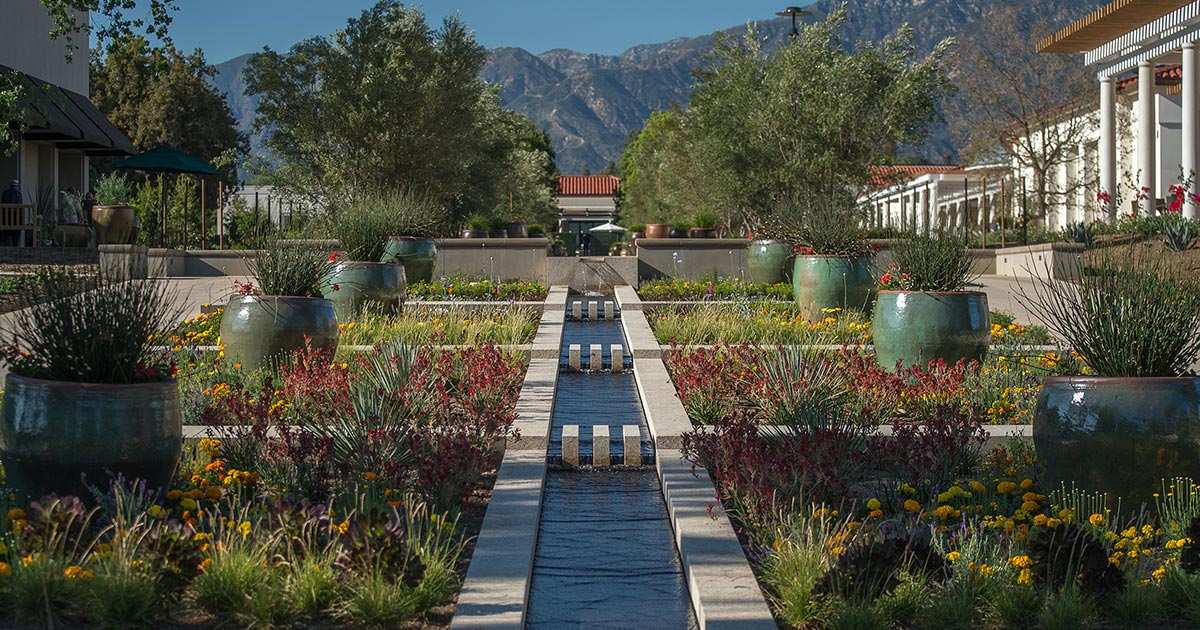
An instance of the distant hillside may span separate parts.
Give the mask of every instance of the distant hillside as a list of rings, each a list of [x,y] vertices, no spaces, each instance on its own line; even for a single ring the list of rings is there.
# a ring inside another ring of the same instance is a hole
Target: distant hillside
[[[500,47],[492,50],[492,57],[481,73],[485,80],[500,85],[502,98],[508,108],[524,113],[550,134],[556,149],[559,169],[565,173],[580,172],[585,166],[595,173],[619,157],[625,140],[631,131],[638,130],[651,113],[675,103],[685,104],[692,82],[691,72],[702,63],[703,55],[713,47],[713,34],[636,46],[614,56],[581,53],[559,48],[536,56],[521,48]],[[945,37],[959,34],[963,28],[986,28],[986,18],[995,8],[997,0],[849,0],[846,4],[852,20],[846,39],[874,41],[893,35],[903,23],[914,26],[918,51],[925,53]],[[244,55],[219,64],[215,85],[227,94],[240,129],[249,134],[257,101],[245,95],[240,73],[250,55]],[[1031,20],[1040,16],[1055,24],[1065,24],[1104,4],[1105,0],[1012,0],[1025,8]],[[955,158],[954,142],[944,127],[938,127],[920,151],[921,160],[936,163]],[[763,35],[773,42],[784,42],[791,23],[785,19],[775,19],[758,24]],[[840,4],[842,0],[822,0],[808,8],[815,14],[805,20],[820,20]],[[262,138],[251,135],[252,152],[261,153]],[[742,35],[745,25],[726,30],[729,34]]]

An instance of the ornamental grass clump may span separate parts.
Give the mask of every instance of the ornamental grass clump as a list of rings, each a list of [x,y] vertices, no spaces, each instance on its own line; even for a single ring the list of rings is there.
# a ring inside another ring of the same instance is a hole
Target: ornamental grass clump
[[[846,256],[864,256],[874,254],[875,250],[867,240],[865,230],[861,227],[863,212],[855,203],[853,194],[848,191],[836,188],[830,191],[813,194],[807,201],[780,203],[766,220],[768,231],[784,240],[801,244],[800,253],[807,255]]]
[[[21,310],[16,313],[4,334],[10,342],[0,356],[13,373],[31,378],[82,383],[118,384],[161,380],[171,377],[170,359],[164,351],[147,343],[158,331],[166,329],[178,319],[179,310],[171,304],[171,291],[166,283],[155,281],[113,281],[100,276],[76,276],[47,268],[38,272],[39,279],[30,290],[19,297]]]
[[[968,283],[979,275],[972,273],[973,259],[963,239],[943,231],[928,234],[911,234],[897,241],[893,247],[894,262],[880,278],[880,283],[883,289],[928,292],[956,292],[964,290]]]
[[[404,189],[362,193],[343,202],[335,210],[336,219],[333,225],[333,234],[339,239],[345,257],[351,261],[378,262],[383,258],[388,241],[391,236],[428,236],[436,231],[441,209],[431,197]]]
[[[1105,250],[1085,260],[1084,273],[1077,284],[1052,279],[1048,267],[1044,276],[1035,277],[1030,285],[1017,287],[1018,296],[1036,318],[1044,322],[1053,334],[1075,350],[1096,375],[1107,377],[1174,377],[1186,374],[1200,355],[1200,280],[1192,273],[1169,261],[1141,252],[1120,259]]]
[[[308,246],[274,240],[247,261],[248,269],[258,283],[257,288],[251,291],[262,295],[300,297],[322,297],[322,288],[332,270],[336,256],[328,256]]]

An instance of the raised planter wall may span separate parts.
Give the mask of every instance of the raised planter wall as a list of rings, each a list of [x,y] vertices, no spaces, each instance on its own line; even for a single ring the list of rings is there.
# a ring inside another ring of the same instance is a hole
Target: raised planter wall
[[[576,291],[588,291],[609,290],[620,285],[638,286],[639,274],[639,259],[635,257],[609,257],[550,257],[546,259],[547,271],[547,286],[567,286]]]
[[[723,277],[746,278],[748,240],[744,239],[637,239],[638,276],[644,280],[670,276],[693,280],[705,275],[715,275]]]
[[[434,278],[459,274],[475,275],[502,280],[523,280],[538,281],[548,286],[555,283],[547,281],[547,254],[548,240],[544,238],[487,238],[483,239],[439,239],[437,243],[438,250]]]
[[[1080,260],[1085,249],[1082,244],[1070,243],[1047,243],[1035,245],[996,250],[996,275],[1019,277],[1044,276],[1048,268],[1052,278],[1059,280],[1079,279],[1081,267]]]

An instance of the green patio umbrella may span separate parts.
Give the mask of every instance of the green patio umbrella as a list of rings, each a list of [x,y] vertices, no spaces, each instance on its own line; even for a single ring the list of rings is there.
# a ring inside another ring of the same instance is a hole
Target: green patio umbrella
[[[219,171],[207,161],[181,152],[164,143],[154,148],[128,158],[114,162],[113,167],[121,169],[157,173],[193,174],[206,175],[220,175]],[[166,235],[166,210],[165,187],[162,187],[162,216],[160,228],[160,244],[165,245]]]

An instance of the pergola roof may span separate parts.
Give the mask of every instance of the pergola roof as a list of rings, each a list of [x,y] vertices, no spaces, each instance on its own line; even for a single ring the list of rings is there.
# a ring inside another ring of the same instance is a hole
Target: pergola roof
[[[1139,28],[1190,3],[1194,0],[1116,0],[1036,43],[1038,52],[1074,53],[1091,51],[1119,37]]]

